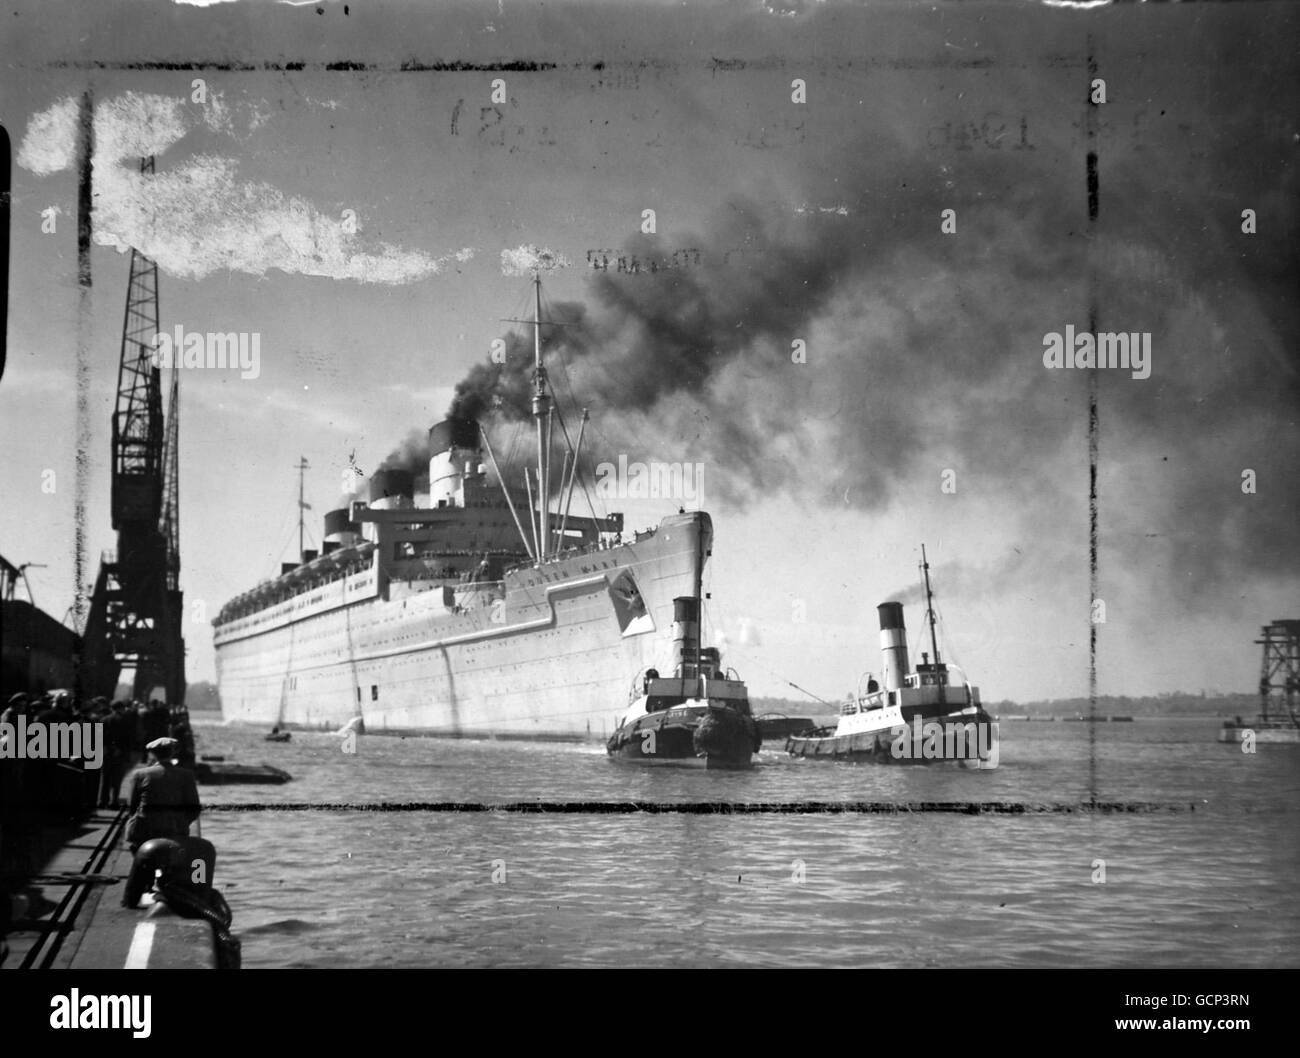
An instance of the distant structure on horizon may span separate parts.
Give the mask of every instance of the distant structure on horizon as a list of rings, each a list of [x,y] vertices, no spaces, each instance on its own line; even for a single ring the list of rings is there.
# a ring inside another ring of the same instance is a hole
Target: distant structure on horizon
[[[1262,628],[1261,639],[1255,642],[1263,647],[1259,689],[1261,700],[1261,718],[1300,724],[1300,636],[1300,619],[1276,619]]]
[[[1245,721],[1240,716],[1224,724],[1218,741],[1244,744],[1242,748],[1253,747],[1255,742],[1300,743],[1300,712],[1297,708],[1300,691],[1300,619],[1276,619],[1262,628],[1261,638],[1254,642],[1263,647],[1259,686],[1260,702],[1259,716],[1253,721]]]

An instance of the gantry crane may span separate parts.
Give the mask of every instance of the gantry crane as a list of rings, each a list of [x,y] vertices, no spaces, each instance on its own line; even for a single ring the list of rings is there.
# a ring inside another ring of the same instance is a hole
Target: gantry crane
[[[102,556],[85,627],[80,687],[83,694],[113,696],[123,667],[134,668],[134,696],[141,699],[157,695],[158,687],[170,705],[182,704],[185,692],[182,592],[179,585],[178,369],[171,365],[167,415],[163,417],[162,372],[155,353],[155,337],[159,329],[158,271],[156,263],[133,247],[121,345],[116,403],[112,421],[111,513],[118,548]],[[141,159],[141,174],[153,175],[154,158]]]
[[[1263,647],[1261,674],[1259,689],[1261,697],[1261,717],[1264,723],[1276,722],[1294,727],[1300,725],[1300,620],[1277,619],[1262,628],[1261,639],[1254,642]]]

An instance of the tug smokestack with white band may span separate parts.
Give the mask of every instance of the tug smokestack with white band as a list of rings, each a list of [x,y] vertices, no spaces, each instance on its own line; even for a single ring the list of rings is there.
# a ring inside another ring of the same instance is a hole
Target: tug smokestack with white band
[[[908,670],[908,653],[902,603],[888,602],[878,606],[880,622],[880,638],[883,667],[883,686],[886,691],[895,691],[901,687]]]
[[[677,675],[682,678],[699,676],[699,621],[700,599],[693,597],[678,597],[673,600],[674,618],[672,629],[674,661]]]

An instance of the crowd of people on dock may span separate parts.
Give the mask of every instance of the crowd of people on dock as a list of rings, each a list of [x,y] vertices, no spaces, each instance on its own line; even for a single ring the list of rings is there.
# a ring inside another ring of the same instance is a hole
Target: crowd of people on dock
[[[150,763],[149,745],[161,739],[174,739],[174,755],[182,766],[193,769],[195,758],[194,738],[186,708],[156,701],[125,700],[111,701],[100,696],[79,701],[71,692],[59,690],[37,695],[13,694],[0,716],[0,874],[11,879],[34,871],[43,858],[43,836],[50,828],[84,819],[96,809],[124,807],[130,795],[123,782],[135,766]],[[98,766],[84,755],[78,758],[36,757],[14,744],[23,734],[60,725],[100,725],[97,744],[103,749]]]

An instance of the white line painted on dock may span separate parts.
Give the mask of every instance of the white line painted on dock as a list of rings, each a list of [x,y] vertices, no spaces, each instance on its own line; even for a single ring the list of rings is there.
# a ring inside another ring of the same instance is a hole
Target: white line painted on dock
[[[149,957],[151,953],[156,927],[154,923],[148,922],[137,924],[127,956],[124,968],[129,969],[140,969],[147,968]]]

